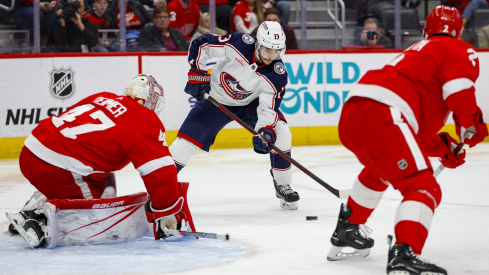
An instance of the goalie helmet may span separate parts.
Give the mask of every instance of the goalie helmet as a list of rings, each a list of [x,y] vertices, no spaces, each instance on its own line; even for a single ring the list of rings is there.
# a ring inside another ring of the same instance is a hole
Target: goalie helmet
[[[434,35],[439,34],[444,34],[448,35],[457,39],[461,39],[462,32],[463,28],[463,21],[460,13],[457,8],[447,6],[439,5],[430,13],[426,19],[423,36],[425,40],[426,39]]]
[[[266,21],[261,23],[257,31],[256,40],[257,41],[256,48],[258,54],[260,47],[264,46],[264,47],[275,50],[281,50],[280,55],[279,53],[275,60],[281,59],[285,53],[286,47],[285,45],[286,39],[285,35],[280,23],[273,21]]]
[[[163,109],[165,104],[164,91],[161,85],[150,75],[140,74],[132,79],[126,89],[125,95],[133,98],[141,102],[140,103],[146,107],[154,111],[158,115]]]

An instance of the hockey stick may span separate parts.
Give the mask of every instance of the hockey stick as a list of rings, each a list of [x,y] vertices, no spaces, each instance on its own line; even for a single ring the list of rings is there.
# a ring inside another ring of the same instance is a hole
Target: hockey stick
[[[281,156],[313,179],[337,197],[341,199],[347,199],[349,195],[351,189],[341,190],[336,189],[331,186],[318,177],[292,158],[286,154],[272,143],[268,143],[269,146]],[[239,124],[247,130],[254,135],[259,135],[256,131],[231,112],[224,106],[206,93],[203,97],[208,100]]]
[[[220,234],[213,233],[197,232],[186,231],[174,230],[167,230],[168,233],[172,235],[178,235],[196,237],[200,238],[217,239],[228,241],[230,240],[230,234],[227,233],[222,235]]]

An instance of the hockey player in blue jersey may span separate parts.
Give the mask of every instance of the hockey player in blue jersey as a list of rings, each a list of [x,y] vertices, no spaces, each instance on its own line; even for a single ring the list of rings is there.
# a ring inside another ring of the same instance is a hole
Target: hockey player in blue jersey
[[[190,47],[188,55],[188,61],[191,67],[188,74],[188,81],[184,91],[193,96],[198,101],[185,120],[178,133],[177,138],[169,148],[179,172],[185,166],[199,148],[208,152],[219,131],[232,120],[229,116],[213,105],[210,101],[204,100],[204,94],[207,93],[258,132],[252,139],[255,152],[270,155],[272,175],[277,197],[283,209],[296,210],[298,206],[299,195],[290,186],[292,176],[290,163],[270,148],[267,143],[271,142],[280,149],[290,156],[291,152],[291,133],[282,113],[279,109],[288,79],[287,71],[281,59],[285,52],[285,44],[286,38],[281,26],[277,22],[266,21],[259,26],[256,37],[249,34],[235,32],[229,35],[217,36],[210,34],[203,35],[193,41]],[[206,70],[207,60],[213,58],[219,59],[210,75]]]

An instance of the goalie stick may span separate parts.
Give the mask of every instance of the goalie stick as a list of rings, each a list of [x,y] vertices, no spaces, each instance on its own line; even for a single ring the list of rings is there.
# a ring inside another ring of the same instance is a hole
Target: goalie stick
[[[272,143],[267,144],[280,155],[292,164],[309,176],[337,197],[341,199],[347,199],[349,195],[351,189],[341,190],[336,189],[331,186],[318,177],[292,158],[286,154]],[[217,101],[206,92],[203,97],[208,100],[239,124],[247,130],[254,135],[258,135],[258,133],[251,127],[244,122],[234,114],[227,109],[227,108]]]
[[[168,233],[172,235],[178,235],[196,237],[200,238],[217,239],[228,241],[230,240],[230,234],[226,233],[227,234],[208,233],[202,232],[182,231],[178,230],[167,230]]]

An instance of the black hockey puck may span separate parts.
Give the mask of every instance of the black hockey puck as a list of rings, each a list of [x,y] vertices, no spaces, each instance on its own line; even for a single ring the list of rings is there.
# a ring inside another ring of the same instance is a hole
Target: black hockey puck
[[[309,221],[314,220],[318,220],[318,216],[306,216],[306,220]]]

